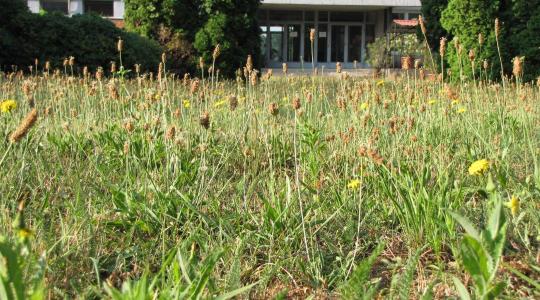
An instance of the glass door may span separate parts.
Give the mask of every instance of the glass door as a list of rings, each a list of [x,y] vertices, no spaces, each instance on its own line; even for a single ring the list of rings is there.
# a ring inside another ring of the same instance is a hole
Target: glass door
[[[331,62],[343,62],[345,55],[345,25],[331,25]]]
[[[270,51],[269,55],[270,61],[277,62],[283,62],[283,46],[284,30],[284,26],[278,26],[274,25],[270,27],[269,35],[270,35],[269,41],[270,43]]]
[[[288,24],[287,27],[287,62],[299,62],[301,53],[300,54],[301,42],[301,25],[294,24]]]
[[[348,62],[361,62],[362,54],[362,25],[352,25],[349,26],[348,49]]]

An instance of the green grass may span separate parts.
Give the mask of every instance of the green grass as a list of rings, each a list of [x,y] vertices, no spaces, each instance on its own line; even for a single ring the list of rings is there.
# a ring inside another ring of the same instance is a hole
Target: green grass
[[[509,220],[503,255],[505,262],[497,272],[498,281],[506,283],[502,297],[540,297],[537,287],[539,281],[540,201],[540,91],[538,86],[500,87],[490,85],[450,87],[459,95],[453,102],[439,83],[405,78],[384,82],[372,79],[316,77],[272,78],[253,86],[243,82],[202,80],[197,93],[190,93],[190,84],[169,78],[162,83],[145,79],[119,80],[114,84],[120,98],[112,99],[107,82],[65,77],[0,77],[0,100],[15,99],[19,105],[13,112],[0,114],[0,158],[0,232],[19,253],[25,282],[30,285],[35,274],[42,274],[45,298],[94,298],[133,299],[218,297],[283,298],[363,297],[369,293],[389,298],[458,297],[453,277],[458,277],[471,292],[473,283],[466,277],[460,254],[463,231],[451,213],[467,216],[477,228],[485,224],[490,206],[486,190],[487,176],[470,176],[467,169],[474,160],[488,159],[498,194],[506,202],[514,194],[521,200],[520,213],[512,217],[508,208],[503,209]],[[23,140],[11,145],[7,137],[30,110],[22,90],[24,80],[35,84],[31,91],[40,115],[37,123]],[[34,233],[29,240],[16,238],[19,227],[11,227],[20,201],[25,201],[25,226]],[[210,113],[211,126],[207,131],[199,123],[204,110]],[[228,109],[231,94],[240,101],[236,111]],[[274,117],[269,111],[269,103],[278,103],[279,113]],[[353,178],[362,181],[359,189],[346,187]],[[302,107],[296,112],[291,104],[298,96]],[[169,127],[176,127],[174,139],[166,139]],[[134,126],[131,132],[124,128],[128,121]]]

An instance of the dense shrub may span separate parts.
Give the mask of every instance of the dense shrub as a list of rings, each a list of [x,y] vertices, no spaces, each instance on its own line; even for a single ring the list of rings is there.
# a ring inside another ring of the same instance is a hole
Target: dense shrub
[[[447,6],[449,1],[447,0],[422,0],[422,6],[421,11],[423,16],[425,20],[425,25],[427,30],[426,35],[430,48],[436,52],[438,52],[440,43],[439,42],[442,37],[448,37],[449,35],[443,27],[440,20],[442,13]],[[423,36],[420,31],[419,37],[420,35],[423,39]]]
[[[247,55],[252,55],[255,62],[259,65],[260,53],[259,54],[260,44],[259,29],[256,18],[256,14],[260,3],[258,0],[246,0],[242,1],[226,0],[205,0],[203,4],[205,10],[209,18],[201,30],[197,33],[194,46],[206,61],[211,61],[215,45],[220,44],[221,52],[216,68],[219,68],[224,75],[228,76],[232,76],[236,69],[240,68],[245,64]]]
[[[16,18],[11,18],[11,22],[2,27],[6,36],[14,38],[5,40],[6,50],[0,51],[0,64],[5,67],[12,64],[23,66],[32,65],[36,57],[42,62],[50,61],[52,66],[59,66],[65,57],[71,56],[75,57],[76,63],[79,67],[86,66],[93,70],[100,66],[107,67],[111,61],[118,61],[118,55],[115,44],[120,36],[124,41],[123,64],[129,69],[136,63],[141,64],[143,68],[155,68],[159,62],[160,48],[156,43],[132,33],[129,33],[115,27],[111,22],[96,15],[88,14],[74,16],[70,18],[59,14],[49,14],[39,15],[26,12],[21,14]]]
[[[188,72],[193,71],[196,59],[195,50],[193,47],[193,43],[195,35],[205,20],[200,1],[196,0],[167,0],[163,1],[151,0],[125,0],[125,20],[127,29],[158,41],[167,55],[167,69],[179,72]]]
[[[512,57],[521,56],[525,56],[524,73],[524,80],[528,81],[536,79],[540,76],[540,6],[540,0],[514,0],[512,5],[511,26],[509,26],[509,41],[511,45],[511,53]]]
[[[221,53],[217,68],[221,69],[221,74],[232,76],[237,68],[241,67],[245,62],[247,55],[251,55],[258,66],[259,52],[259,30],[256,20],[256,15],[260,0],[220,0],[216,1],[204,0],[166,0],[162,1],[150,0],[126,0],[126,23],[128,29],[158,40],[165,50],[168,57],[168,67],[181,71],[194,71],[197,67],[198,57],[202,56],[206,62],[210,64],[213,50],[217,44],[221,44]]]
[[[475,68],[478,75],[480,70],[483,60],[487,60],[491,68],[488,75],[492,78],[500,78],[500,65],[496,42],[494,26],[494,20],[499,17],[502,6],[501,0],[450,0],[448,7],[443,11],[441,22],[446,30],[454,36],[453,42],[449,45],[446,57],[453,74],[459,74],[462,72],[465,77],[472,78],[472,68],[468,56],[469,51],[474,50],[476,57],[476,61]],[[507,50],[507,42],[503,20],[501,20],[500,44],[501,48],[503,63],[510,61]],[[484,38],[484,44],[480,46],[478,37],[481,32]],[[454,47],[456,38],[461,46],[461,52]]]

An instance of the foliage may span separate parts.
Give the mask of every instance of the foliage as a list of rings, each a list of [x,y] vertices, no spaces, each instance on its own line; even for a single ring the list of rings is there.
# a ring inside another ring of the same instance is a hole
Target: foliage
[[[87,66],[93,71],[99,66],[107,68],[111,61],[117,60],[118,54],[116,45],[118,38],[123,38],[125,47],[122,55],[124,65],[130,68],[136,63],[141,64],[143,69],[155,68],[159,60],[160,49],[155,43],[132,33],[125,32],[115,27],[111,22],[96,15],[88,14],[67,17],[57,14],[46,14],[42,15],[26,13],[19,16],[8,28],[9,32],[17,34],[17,38],[11,40],[11,47],[0,55],[0,64],[13,64],[21,66],[33,65],[35,57],[42,63],[49,60],[52,67],[59,67],[66,57],[73,56],[78,66]]]
[[[203,58],[208,62],[212,61],[213,52],[215,47],[219,44],[221,50],[220,59],[216,68],[220,69],[223,74],[230,77],[234,76],[236,70],[244,66],[248,55],[252,55],[254,62],[258,64],[260,57],[259,49],[260,45],[259,29],[256,18],[256,13],[260,3],[260,0],[244,0],[240,1],[228,0],[207,0],[203,1],[203,9],[209,17],[205,24],[197,33],[194,45]]]
[[[537,33],[540,32],[540,1],[536,0],[516,0],[512,2],[511,20],[508,27],[509,35],[510,52],[512,57],[521,56],[525,56],[524,71],[524,81],[536,80],[540,75],[540,46],[540,35]]]
[[[442,13],[448,4],[449,0],[423,0],[422,3],[421,12],[424,19],[426,30],[426,36],[430,47],[435,53],[439,53],[440,40],[442,37],[446,37],[450,40],[451,37],[449,35],[443,27],[440,20]],[[419,27],[418,29],[419,31],[418,35],[421,40],[425,39],[424,38]]]
[[[453,213],[454,218],[460,223],[467,233],[463,238],[460,251],[463,266],[472,278],[475,286],[475,299],[497,299],[503,291],[505,286],[503,282],[495,283],[495,280],[502,257],[506,237],[507,223],[505,213],[503,210],[503,202],[500,196],[495,190],[494,184],[490,175],[486,189],[489,194],[489,205],[492,206],[487,225],[485,229],[480,232],[476,230],[469,220],[457,214]],[[463,300],[471,298],[465,287],[458,278],[453,279],[460,296]]]
[[[444,28],[453,36],[453,40],[449,44],[446,56],[445,57],[450,65],[451,72],[459,79],[462,75],[472,80],[472,65],[468,56],[470,50],[474,51],[476,56],[474,65],[476,74],[481,74],[482,66],[484,59],[488,62],[490,67],[489,71],[483,75],[489,78],[500,78],[500,61],[497,47],[494,24],[494,20],[498,17],[502,5],[500,0],[476,0],[472,1],[466,0],[450,0],[448,6],[442,13],[441,22]],[[502,25],[499,39],[502,61],[509,62],[506,34],[506,29]],[[479,44],[479,34],[483,35],[485,41],[483,45]]]
[[[367,50],[366,61],[371,67],[379,69],[389,65],[390,61],[389,53],[387,47],[387,42],[386,37],[377,37],[374,42],[367,45]]]

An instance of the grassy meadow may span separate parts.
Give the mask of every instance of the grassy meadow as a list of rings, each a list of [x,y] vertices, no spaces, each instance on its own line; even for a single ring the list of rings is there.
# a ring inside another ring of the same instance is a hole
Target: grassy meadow
[[[0,298],[17,299],[100,299],[230,299],[423,299],[466,298],[468,293],[472,299],[540,298],[540,86],[507,81],[504,85],[473,81],[452,84],[420,79],[414,70],[395,79],[347,76],[268,76],[223,80],[206,72],[179,79],[170,74],[104,77],[100,74],[73,74],[69,68],[58,73],[20,74],[8,73],[0,75],[0,137],[0,254]]]

